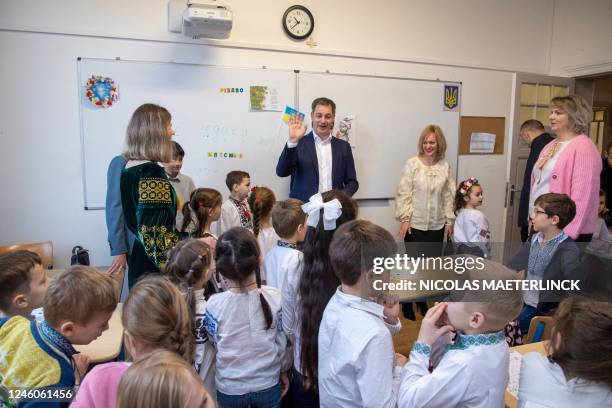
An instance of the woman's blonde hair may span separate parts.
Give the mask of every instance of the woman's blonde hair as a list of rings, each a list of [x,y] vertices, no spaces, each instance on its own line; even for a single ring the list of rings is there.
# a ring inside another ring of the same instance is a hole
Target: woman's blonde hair
[[[126,133],[126,150],[123,155],[130,160],[147,160],[159,162],[168,162],[172,160],[173,152],[173,146],[167,131],[171,124],[171,116],[167,109],[155,104],[146,103],[142,105],[135,110],[128,125]]]
[[[195,341],[192,328],[192,320],[186,300],[177,287],[164,276],[149,276],[137,282],[135,286],[131,289],[122,310],[122,323],[124,328],[135,338],[152,347],[165,349],[179,354],[190,364],[192,360]]]
[[[203,384],[191,366],[175,353],[167,351],[160,351],[155,353],[150,353],[130,366],[122,377],[118,388],[116,406],[126,408],[173,407],[183,407],[187,406],[190,394],[194,393],[194,383],[202,386],[201,397],[198,406],[204,406],[210,397],[206,391]]]
[[[557,108],[559,109],[568,115],[568,119],[573,131],[578,134],[588,134],[588,131],[592,115],[592,111],[591,107],[584,98],[578,95],[570,95],[566,96],[553,98],[550,103],[551,108]]]
[[[442,130],[438,125],[430,124],[423,129],[419,138],[418,145],[418,155],[424,155],[423,144],[426,137],[431,134],[434,134],[436,139],[437,145],[437,150],[435,156],[436,160],[440,160],[444,158],[447,146],[445,138]]]

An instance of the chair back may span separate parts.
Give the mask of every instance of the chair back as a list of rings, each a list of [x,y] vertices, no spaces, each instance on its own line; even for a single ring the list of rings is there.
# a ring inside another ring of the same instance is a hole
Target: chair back
[[[546,340],[550,340],[551,336],[552,326],[552,316],[535,316],[530,323],[530,327],[524,342],[525,344],[538,342]]]
[[[12,245],[0,246],[0,254],[12,252],[19,250],[28,250],[37,253],[40,257],[42,261],[42,265],[44,269],[53,269],[53,245],[51,241],[46,241],[44,242],[34,243],[16,244]]]

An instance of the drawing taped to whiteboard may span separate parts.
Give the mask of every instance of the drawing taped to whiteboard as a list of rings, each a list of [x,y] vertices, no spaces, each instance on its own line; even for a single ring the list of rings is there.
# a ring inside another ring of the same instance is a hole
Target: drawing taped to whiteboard
[[[356,148],[357,144],[356,118],[355,115],[345,115],[340,121],[338,127],[338,132],[336,133],[336,137],[343,140],[347,141],[353,149]]]
[[[279,102],[279,90],[265,86],[250,86],[250,111],[282,111],[281,105]]]

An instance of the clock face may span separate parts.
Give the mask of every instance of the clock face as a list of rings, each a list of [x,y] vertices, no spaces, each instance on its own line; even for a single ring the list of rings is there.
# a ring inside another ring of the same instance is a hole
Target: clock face
[[[301,40],[307,38],[312,32],[314,28],[314,18],[308,9],[302,6],[297,5],[288,8],[284,14],[282,23],[285,31],[292,38]]]

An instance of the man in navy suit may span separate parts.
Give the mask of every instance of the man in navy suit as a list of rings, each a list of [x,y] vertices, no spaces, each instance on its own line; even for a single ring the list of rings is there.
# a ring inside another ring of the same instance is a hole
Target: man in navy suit
[[[332,136],[334,124],[336,107],[334,102],[327,98],[317,98],[312,103],[311,121],[313,130],[306,134],[306,124],[296,115],[291,117],[289,123],[289,140],[286,144],[279,158],[276,170],[278,177],[284,177],[291,176],[290,197],[307,202],[312,195],[334,189],[343,191],[351,196],[356,192],[359,186],[356,176],[354,161],[351,148],[348,142]]]

